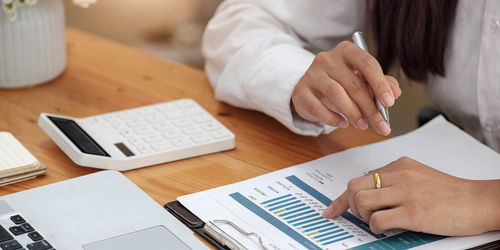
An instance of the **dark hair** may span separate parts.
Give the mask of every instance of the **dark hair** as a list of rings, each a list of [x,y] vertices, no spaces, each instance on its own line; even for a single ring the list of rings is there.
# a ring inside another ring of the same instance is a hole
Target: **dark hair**
[[[383,69],[387,71],[396,58],[405,73],[409,78],[418,81],[425,81],[429,73],[445,76],[444,59],[445,50],[456,12],[457,0],[374,0],[373,19],[374,31],[377,42],[377,58]]]

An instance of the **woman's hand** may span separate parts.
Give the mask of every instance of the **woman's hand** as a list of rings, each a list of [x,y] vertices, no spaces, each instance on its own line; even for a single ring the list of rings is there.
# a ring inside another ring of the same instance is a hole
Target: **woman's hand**
[[[319,121],[337,127],[347,127],[349,122],[359,129],[366,129],[369,122],[379,134],[386,135],[390,133],[390,128],[376,107],[370,91],[387,107],[392,106],[401,93],[397,80],[390,76],[384,75],[380,65],[375,58],[351,42],[343,41],[332,50],[319,53],[310,67],[296,85],[292,95],[292,103],[297,113],[304,119],[315,122]],[[336,112],[342,113],[348,120],[347,121]]]
[[[397,228],[442,235],[474,235],[488,231],[500,229],[500,180],[480,181],[472,181],[458,178],[433,169],[407,157],[403,157],[375,171],[380,175],[382,186],[379,190],[375,188],[375,181],[373,173],[351,180],[348,185],[348,189],[327,208],[323,214],[324,217],[329,218],[337,217],[349,208],[353,214],[361,218],[370,225],[370,229],[375,233],[382,233],[389,229]]]

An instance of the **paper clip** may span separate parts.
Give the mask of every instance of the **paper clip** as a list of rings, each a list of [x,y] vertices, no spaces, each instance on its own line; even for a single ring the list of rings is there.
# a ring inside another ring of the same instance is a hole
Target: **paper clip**
[[[221,244],[233,250],[243,250],[248,249],[239,242],[230,236],[217,226],[216,224],[226,224],[231,226],[239,232],[247,237],[253,236],[258,239],[259,245],[265,250],[269,250],[263,243],[262,239],[257,233],[253,232],[249,233],[239,227],[230,221],[226,220],[213,220],[207,222],[203,228],[203,231],[216,240]]]

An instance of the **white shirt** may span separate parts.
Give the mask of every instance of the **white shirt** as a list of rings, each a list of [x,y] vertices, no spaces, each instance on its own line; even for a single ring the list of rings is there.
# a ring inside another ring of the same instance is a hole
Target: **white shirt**
[[[365,0],[226,0],[219,7],[206,29],[203,40],[203,53],[206,60],[205,70],[214,89],[217,98],[234,106],[261,111],[274,118],[296,133],[306,135],[317,135],[330,132],[332,128],[321,123],[314,123],[303,120],[291,110],[291,95],[296,84],[310,65],[318,52],[333,49],[341,40],[349,40],[353,32],[365,27],[367,9]],[[445,56],[446,77],[430,76],[426,85],[429,96],[446,114],[451,120],[475,137],[500,153],[500,66],[497,61],[500,57],[500,1],[490,0],[479,1],[459,1],[449,44]]]

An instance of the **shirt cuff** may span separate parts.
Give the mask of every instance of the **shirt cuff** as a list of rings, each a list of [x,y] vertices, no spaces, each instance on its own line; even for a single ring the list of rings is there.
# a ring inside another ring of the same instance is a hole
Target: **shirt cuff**
[[[247,94],[251,99],[254,107],[279,121],[285,126],[294,132],[303,135],[316,136],[322,133],[328,133],[335,129],[322,123],[307,121],[303,119],[296,113],[291,110],[291,96],[296,85],[312,63],[315,57],[313,54],[302,48],[297,46],[285,44],[286,45],[275,46],[261,54],[257,60],[257,66],[252,68],[248,73],[244,87]]]

